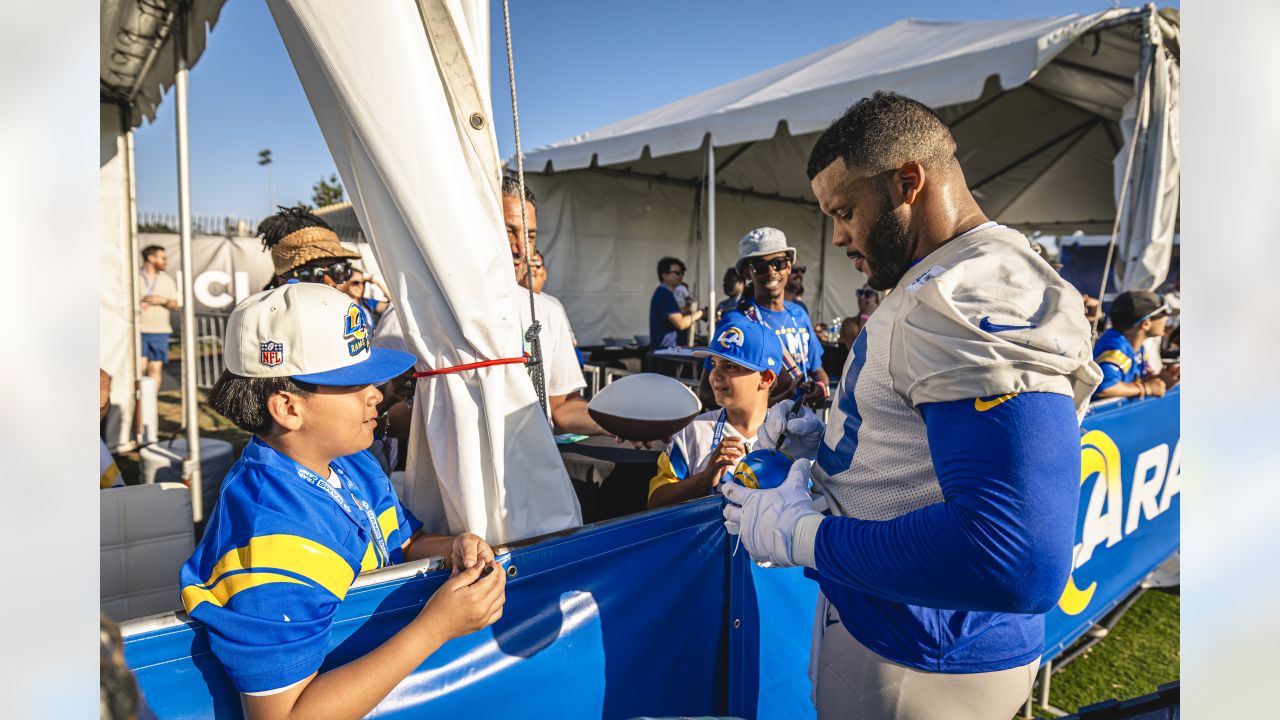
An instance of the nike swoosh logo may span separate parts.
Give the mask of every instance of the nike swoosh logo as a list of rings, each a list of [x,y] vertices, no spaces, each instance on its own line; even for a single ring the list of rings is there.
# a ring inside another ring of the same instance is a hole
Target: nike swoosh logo
[[[1017,396],[1020,393],[1011,393],[996,397],[990,400],[985,400],[982,398],[975,398],[974,403],[975,409],[979,412],[985,412]]]
[[[1032,329],[1038,326],[1035,324],[1031,324],[1019,326],[1015,325],[1007,325],[992,323],[989,316],[984,316],[979,323],[979,328],[985,332],[992,333],[997,333],[1007,331]]]

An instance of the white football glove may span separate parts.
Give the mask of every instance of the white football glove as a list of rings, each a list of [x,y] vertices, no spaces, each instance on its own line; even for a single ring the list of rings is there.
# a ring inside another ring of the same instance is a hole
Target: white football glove
[[[768,562],[777,567],[787,567],[801,564],[814,567],[813,548],[818,525],[824,517],[814,507],[808,490],[811,461],[802,458],[794,463],[784,483],[777,488],[756,490],[747,488],[730,481],[720,484],[720,491],[728,501],[723,510],[726,528],[732,534],[739,534],[741,541],[755,561],[762,563]]]
[[[769,408],[764,421],[758,430],[756,438],[756,448],[777,449],[794,459],[806,458],[810,460],[816,459],[825,431],[825,425],[810,408],[803,407],[797,417],[788,420],[787,416],[793,408],[795,400],[784,400]],[[782,433],[785,423],[786,432],[782,447],[777,447],[777,439]]]

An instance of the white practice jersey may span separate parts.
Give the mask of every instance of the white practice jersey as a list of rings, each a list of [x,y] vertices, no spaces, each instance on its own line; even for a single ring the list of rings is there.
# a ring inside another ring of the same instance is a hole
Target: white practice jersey
[[[911,267],[870,318],[851,348],[812,477],[828,498],[834,513],[869,520],[890,519],[943,500],[918,405],[1025,392],[1046,392],[1071,396],[1080,417],[1102,373],[1092,360],[1091,336],[1080,294],[1032,250],[1024,235],[991,221],[957,237]]]

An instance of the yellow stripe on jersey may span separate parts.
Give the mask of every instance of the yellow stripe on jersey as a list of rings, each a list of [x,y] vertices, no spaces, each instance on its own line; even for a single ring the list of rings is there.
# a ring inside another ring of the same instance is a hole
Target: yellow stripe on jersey
[[[379,568],[380,564],[378,560],[377,554],[374,548],[374,544],[371,542],[367,544],[366,551],[361,561],[360,572],[362,573]]]
[[[112,487],[115,483],[120,474],[120,470],[113,461],[100,475],[100,489],[104,489]]]
[[[1131,359],[1120,350],[1113,349],[1103,352],[1094,359],[1097,364],[1108,363],[1115,365],[1121,369],[1121,371],[1127,373],[1130,369],[1132,365]]]
[[[680,478],[676,474],[672,466],[668,453],[664,451],[660,455],[657,463],[658,467],[658,473],[650,481],[648,495],[650,499],[656,490],[664,485],[679,482]]]
[[[356,575],[346,560],[329,548],[315,541],[300,536],[285,534],[257,536],[250,540],[248,545],[232,550],[223,555],[215,565],[203,587],[210,588],[226,573],[238,570],[255,570],[274,569],[287,570],[307,578],[335,595],[339,600],[343,599]]]
[[[226,576],[210,590],[197,585],[189,585],[183,588],[181,598],[184,607],[189,615],[201,602],[209,602],[220,607],[224,607],[234,595],[249,588],[274,583],[291,583],[307,585],[304,581],[290,576],[268,572],[245,572]]]

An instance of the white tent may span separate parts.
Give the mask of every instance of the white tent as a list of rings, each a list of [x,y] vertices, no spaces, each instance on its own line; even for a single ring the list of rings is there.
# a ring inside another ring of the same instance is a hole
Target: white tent
[[[269,5],[363,229],[388,282],[409,349],[420,358],[419,369],[437,369],[477,361],[521,356],[522,334],[516,302],[529,302],[515,283],[501,221],[499,156],[490,118],[488,1],[483,0],[353,3],[343,0],[269,0]],[[475,532],[495,545],[582,524],[578,503],[524,366],[507,364],[419,380],[403,501],[431,532]]]
[[[862,278],[828,242],[829,230],[818,210],[803,169],[816,135],[856,100],[880,89],[900,92],[934,107],[955,133],[967,180],[987,214],[1011,226],[1054,234],[1114,232],[1118,191],[1128,170],[1127,208],[1119,245],[1118,279],[1128,287],[1153,287],[1163,280],[1178,211],[1177,120],[1179,29],[1177,11],[1156,12],[1150,7],[1034,20],[947,22],[905,20],[782,65],[529,153],[525,165],[539,199],[539,243],[550,265],[547,290],[563,300],[578,337],[589,343],[603,336],[645,332],[649,296],[658,279],[653,269],[659,256],[676,254],[698,270],[699,299],[719,289],[719,276],[736,258],[736,240],[753,227],[770,224],[783,230],[809,270],[807,302],[816,321],[852,313]],[[708,181],[717,187],[713,198],[703,197]],[[1135,125],[1138,151],[1128,160]],[[703,237],[715,238],[710,259]]]
[[[105,438],[111,449],[131,449],[137,440],[133,421],[140,374],[139,316],[138,254],[132,131],[145,118],[152,119],[167,87],[175,86],[176,139],[178,148],[177,189],[182,249],[190,249],[191,231],[186,105],[188,73],[205,48],[207,34],[216,23],[224,0],[194,0],[184,3],[159,3],[142,0],[102,0],[100,6],[100,251],[100,367],[113,377]],[[188,450],[183,476],[191,485],[193,517],[201,520],[199,435],[194,402],[185,402]],[[194,317],[187,302],[182,321],[183,351],[183,395],[189,400],[195,396]],[[185,278],[180,291],[185,298],[191,296],[190,252],[180,254]]]

